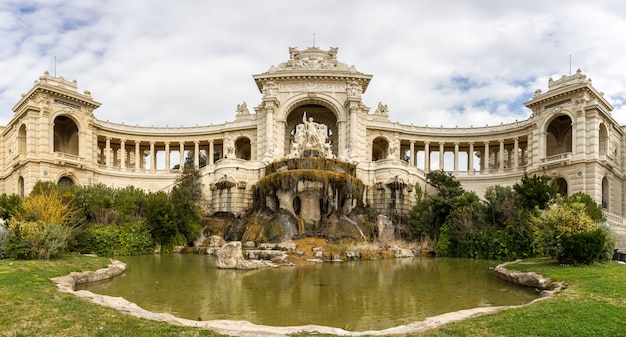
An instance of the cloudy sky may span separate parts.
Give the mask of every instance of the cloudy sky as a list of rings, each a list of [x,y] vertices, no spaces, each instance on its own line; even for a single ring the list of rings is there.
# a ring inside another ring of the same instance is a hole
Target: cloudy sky
[[[596,89],[604,92],[615,108],[612,116],[622,124],[626,122],[626,1],[534,1],[445,1],[388,0],[384,1],[324,0],[317,1],[97,0],[1,0],[0,5],[0,124],[4,125],[13,117],[12,107],[44,71],[78,82],[79,91],[88,90],[103,105],[95,112],[97,119],[133,125],[156,126],[204,125],[234,120],[236,105],[244,101],[251,108],[260,104],[261,97],[251,77],[289,59],[288,47],[307,48],[315,44],[319,48],[339,47],[338,60],[374,76],[362,100],[374,110],[379,100],[389,106],[390,119],[404,124],[462,126],[506,123],[527,118],[530,113],[522,104],[531,98],[536,89],[546,90],[548,78],[558,79],[565,74],[572,72],[579,68],[592,79]]]

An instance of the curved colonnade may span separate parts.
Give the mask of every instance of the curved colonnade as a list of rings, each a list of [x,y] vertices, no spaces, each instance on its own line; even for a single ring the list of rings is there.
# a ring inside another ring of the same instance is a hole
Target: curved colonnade
[[[266,164],[287,158],[296,132],[308,117],[317,124],[334,158],[357,164],[357,175],[366,185],[365,203],[382,213],[407,213],[415,202],[413,187],[417,184],[428,190],[423,178],[428,171],[441,169],[453,173],[466,188],[482,196],[487,187],[495,185],[513,185],[525,172],[551,175],[559,184],[562,195],[583,191],[606,208],[614,221],[620,222],[624,212],[623,129],[611,116],[612,107],[581,72],[548,83],[548,92],[537,91],[532,99],[525,104],[532,113],[528,119],[508,124],[479,127],[425,127],[389,122],[389,108],[380,102],[374,113],[361,100],[372,77],[336,60],[336,49],[325,51],[315,48],[301,50],[290,48],[290,60],[253,77],[262,96],[261,103],[250,112],[245,103],[238,105],[233,121],[217,125],[189,127],[142,127],[99,121],[92,112],[100,106],[87,91],[79,94],[76,83],[45,73],[14,107],[15,116],[3,129],[0,150],[1,192],[27,194],[38,180],[57,181],[79,184],[101,183],[113,187],[132,185],[152,191],[169,189],[184,165],[201,169],[208,207],[211,211],[239,213],[252,206],[255,185],[264,175]]]

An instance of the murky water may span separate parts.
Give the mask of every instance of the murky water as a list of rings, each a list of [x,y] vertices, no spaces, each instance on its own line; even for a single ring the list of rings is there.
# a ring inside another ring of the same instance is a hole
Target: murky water
[[[490,270],[496,262],[464,259],[432,258],[398,259],[319,264],[314,266],[271,268],[251,271],[223,270],[215,268],[215,258],[201,255],[168,255],[150,255],[120,258],[128,265],[127,273],[115,279],[81,287],[96,293],[123,297],[153,312],[169,312],[180,317],[206,320],[221,319],[244,320],[263,325],[284,326],[313,324],[337,327],[355,331],[377,330],[422,320],[427,317],[453,311],[478,307],[523,304],[537,298],[537,293],[532,289],[516,286],[497,279]]]

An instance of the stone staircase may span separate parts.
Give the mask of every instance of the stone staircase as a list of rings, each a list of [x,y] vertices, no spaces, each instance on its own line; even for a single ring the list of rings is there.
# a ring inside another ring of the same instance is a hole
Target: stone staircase
[[[616,237],[616,248],[621,252],[626,253],[626,225],[623,218],[613,214],[604,212],[605,213],[609,227],[612,230]]]

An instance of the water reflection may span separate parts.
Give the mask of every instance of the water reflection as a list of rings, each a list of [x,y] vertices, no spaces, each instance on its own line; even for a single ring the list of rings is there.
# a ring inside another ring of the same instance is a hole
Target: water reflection
[[[175,254],[121,258],[128,264],[128,271],[117,279],[83,287],[96,293],[123,297],[151,311],[172,313],[178,316],[191,319],[224,319],[247,320],[257,324],[280,326],[314,324],[346,328],[357,331],[386,328],[421,320],[427,317],[458,310],[484,306],[516,305],[528,302],[537,297],[534,290],[513,285],[493,277],[489,268],[495,266],[496,262],[461,259],[427,258],[364,261],[266,269],[250,271],[222,270],[216,268],[213,257]]]

